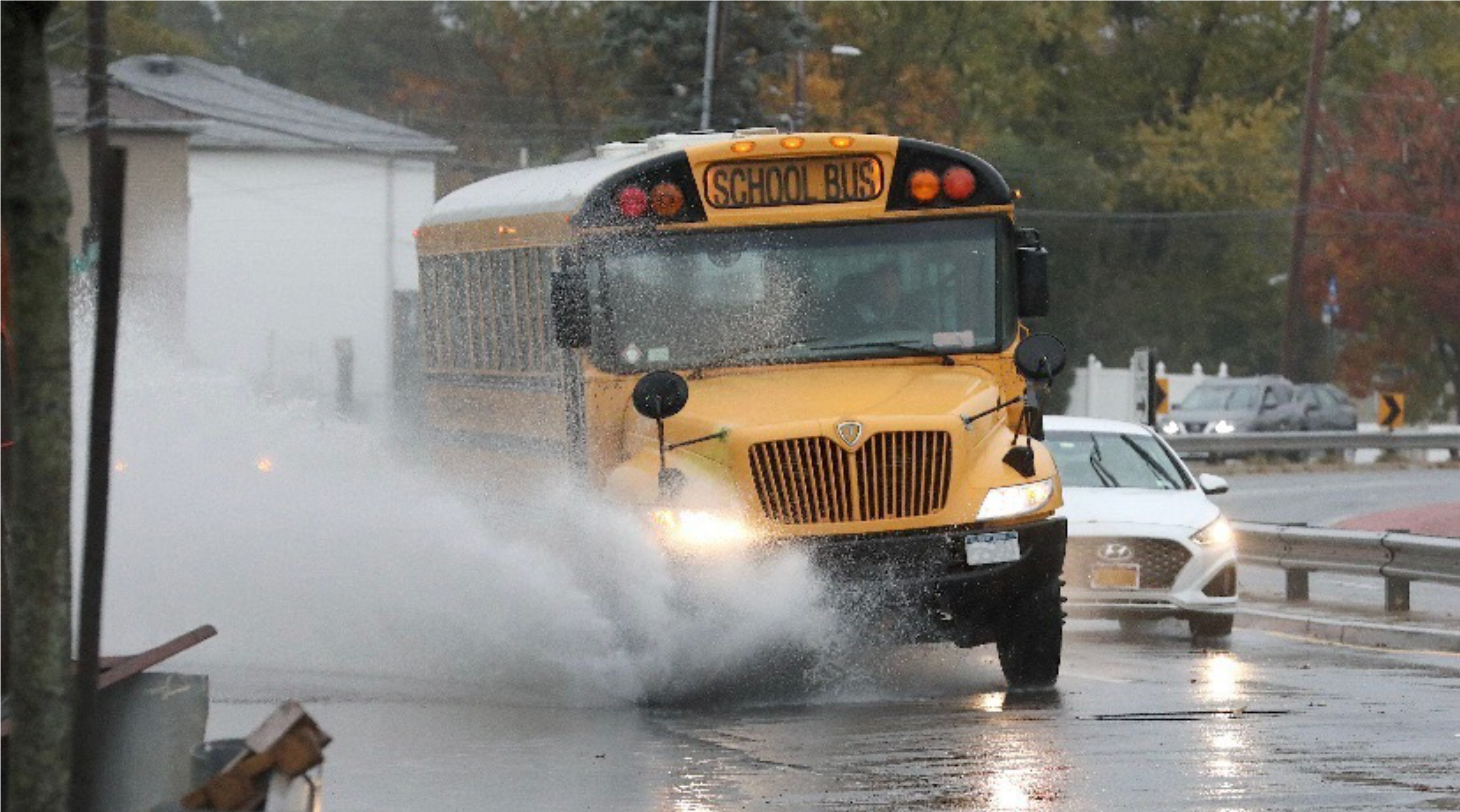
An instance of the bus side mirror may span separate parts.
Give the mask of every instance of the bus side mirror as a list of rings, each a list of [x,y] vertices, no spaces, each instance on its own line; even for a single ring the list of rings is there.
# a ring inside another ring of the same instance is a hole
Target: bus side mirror
[[[1018,311],[1020,317],[1034,317],[1047,316],[1049,309],[1049,291],[1047,267],[1048,251],[1041,244],[1019,246],[1016,250],[1017,264]]]
[[[550,298],[553,330],[556,343],[562,348],[580,348],[590,345],[590,308],[586,272],[581,264],[565,253],[560,255],[550,281]]]

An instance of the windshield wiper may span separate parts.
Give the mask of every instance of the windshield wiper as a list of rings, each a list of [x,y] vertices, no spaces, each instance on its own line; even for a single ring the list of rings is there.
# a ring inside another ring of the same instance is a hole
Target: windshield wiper
[[[697,378],[701,376],[706,368],[722,366],[733,361],[755,356],[756,354],[788,349],[805,345],[811,342],[823,340],[825,336],[796,338],[788,341],[783,338],[758,344],[738,348],[714,358],[699,362],[693,366],[690,377]]]
[[[1150,470],[1157,474],[1159,478],[1167,483],[1174,489],[1181,489],[1181,485],[1171,478],[1170,474],[1160,466],[1158,462],[1151,456],[1149,452],[1142,448],[1127,435],[1121,434],[1120,439],[1133,449]]]
[[[1092,433],[1092,449],[1088,459],[1092,468],[1105,487],[1119,487],[1118,482],[1103,464],[1103,456],[1100,450],[1098,439]]]
[[[918,354],[940,358],[943,366],[954,366],[954,360],[948,352],[929,347],[910,341],[876,341],[826,345],[820,345],[816,349],[838,350],[888,348],[907,350]]]

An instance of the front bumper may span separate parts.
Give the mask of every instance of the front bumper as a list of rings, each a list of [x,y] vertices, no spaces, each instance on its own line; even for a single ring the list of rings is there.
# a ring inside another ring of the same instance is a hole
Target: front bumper
[[[994,640],[993,632],[1021,604],[1024,597],[1060,575],[1065,555],[1067,526],[1064,518],[1052,518],[1000,530],[1017,531],[1020,559],[1005,563],[971,566],[967,563],[964,539],[968,534],[991,531],[981,527],[956,527],[921,533],[803,540],[814,562],[836,589],[874,595],[885,608],[904,615],[902,626],[916,640],[954,640],[962,645],[976,645]]]
[[[1104,619],[1180,617],[1185,618],[1197,615],[1234,614],[1237,605],[1236,582],[1236,547],[1212,548],[1194,543],[1185,535],[1154,532],[1133,536],[1088,535],[1077,531],[1069,540],[1064,569],[1066,609],[1071,616]],[[1093,570],[1096,566],[1133,566],[1141,568],[1141,583],[1135,588],[1096,588]],[[1110,545],[1119,545],[1132,553],[1131,557],[1117,562],[1102,560],[1100,551]]]

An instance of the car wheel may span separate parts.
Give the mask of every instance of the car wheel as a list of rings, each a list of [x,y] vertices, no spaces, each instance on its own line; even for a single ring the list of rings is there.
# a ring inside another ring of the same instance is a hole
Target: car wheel
[[[1189,620],[1190,631],[1193,638],[1216,638],[1229,636],[1233,629],[1234,615],[1194,615]]]
[[[1024,596],[997,632],[996,645],[1001,667],[1011,689],[1030,689],[1052,687],[1057,680],[1060,666],[1064,615],[1061,606],[1059,579],[1050,579],[1038,589]]]

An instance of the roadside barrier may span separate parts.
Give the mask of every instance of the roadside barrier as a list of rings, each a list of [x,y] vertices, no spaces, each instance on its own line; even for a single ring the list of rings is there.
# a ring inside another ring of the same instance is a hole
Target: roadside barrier
[[[1410,582],[1421,581],[1460,586],[1460,539],[1424,536],[1402,532],[1381,532],[1322,528],[1299,525],[1280,525],[1233,522],[1238,539],[1239,562],[1281,568],[1286,573],[1286,596],[1289,601],[1306,601],[1309,597],[1309,574],[1313,572],[1334,572],[1383,578],[1385,585],[1385,609],[1391,612],[1405,612],[1410,610]]]
[[[1225,434],[1209,433],[1164,435],[1166,440],[1179,454],[1202,453],[1231,455],[1266,452],[1314,452],[1368,449],[1391,450],[1449,450],[1453,458],[1460,449],[1460,429],[1445,428],[1440,430],[1356,431],[1247,432]]]

